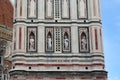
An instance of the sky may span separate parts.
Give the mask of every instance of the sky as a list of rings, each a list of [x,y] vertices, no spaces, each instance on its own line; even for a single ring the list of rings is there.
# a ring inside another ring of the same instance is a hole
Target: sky
[[[120,52],[119,54],[120,50],[120,0],[101,0],[101,9],[102,19],[103,33],[104,49],[105,61],[106,69],[108,72],[108,80],[120,80],[120,61],[119,63],[120,59]],[[14,2],[14,0],[10,0],[13,2]]]
[[[103,31],[104,47],[105,60],[106,68],[107,72],[108,70],[108,75],[109,79],[107,80],[120,80],[120,61],[119,63],[120,59],[120,52],[119,54],[120,50],[120,0],[101,0],[101,7],[102,15]]]

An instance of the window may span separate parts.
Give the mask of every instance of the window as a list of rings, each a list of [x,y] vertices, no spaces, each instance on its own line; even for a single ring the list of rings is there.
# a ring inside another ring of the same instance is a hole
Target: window
[[[60,17],[60,0],[55,0],[55,4],[54,2],[55,7],[54,5],[55,11],[55,19],[59,19]]]
[[[59,28],[55,28],[55,35],[56,39],[55,37],[56,45],[56,51],[59,51],[57,52],[61,51],[61,29]]]
[[[67,53],[71,52],[71,38],[70,34],[71,36],[70,27],[65,27],[61,28],[60,26],[58,27],[46,27],[45,31],[46,29],[45,34],[45,43],[46,41],[45,45],[46,43],[45,47],[47,48],[45,48],[46,52],[51,53],[49,52],[62,53]]]

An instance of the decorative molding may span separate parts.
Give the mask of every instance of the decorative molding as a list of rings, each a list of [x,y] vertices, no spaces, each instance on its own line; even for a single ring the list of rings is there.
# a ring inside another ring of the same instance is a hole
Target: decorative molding
[[[92,78],[96,76],[102,76],[106,79],[103,80],[106,80],[107,76],[107,72],[105,71],[100,70],[98,71],[42,71],[38,72],[34,71],[29,71],[17,70],[13,70],[15,71],[10,71],[10,76],[17,75],[23,75],[27,77],[29,76],[36,77],[41,77],[39,76],[47,78],[45,77],[47,77],[51,78],[49,77],[54,77],[52,78],[56,77],[60,77],[73,78],[74,80],[75,77],[80,79],[81,78],[83,77]]]
[[[81,22],[74,21],[66,22],[61,21],[63,22],[51,22],[53,21],[49,22],[42,21],[32,22],[24,21],[18,20],[20,21],[15,21],[14,24],[19,23],[34,24],[40,24],[38,23],[50,24],[88,24],[95,23],[102,24],[102,22],[100,21],[93,21],[83,22],[85,21]]]
[[[13,35],[12,30],[9,30],[5,28],[0,28],[0,38],[3,39],[10,41],[12,41],[12,33]]]
[[[55,58],[56,56],[57,58],[72,58],[73,57],[73,58],[75,57],[75,58],[83,58],[86,57],[86,58],[92,58],[92,57],[101,57],[101,58],[104,58],[104,55],[100,53],[97,53],[97,55],[87,55],[85,54],[81,56],[81,55],[76,54],[76,55],[72,55],[70,54],[69,56],[67,53],[66,55],[60,55],[60,54],[58,55],[53,54],[53,55],[46,55],[46,54],[41,55],[40,54],[38,55],[37,53],[36,55],[32,55],[30,54],[30,55],[22,55],[22,54],[20,54],[18,55],[18,54],[15,55],[15,54],[12,56],[12,58],[15,58],[15,57],[31,57],[31,58],[34,58],[37,57],[38,58],[38,57],[41,57],[41,58],[47,58],[47,57],[50,57],[50,58]],[[94,54],[94,53],[90,53],[90,54]],[[28,54],[28,53],[25,53]],[[73,54],[73,53],[72,54]],[[101,55],[100,54],[101,54]]]

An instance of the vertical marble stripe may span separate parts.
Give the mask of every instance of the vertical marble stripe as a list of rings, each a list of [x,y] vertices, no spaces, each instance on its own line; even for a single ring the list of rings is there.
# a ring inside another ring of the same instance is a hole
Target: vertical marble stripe
[[[101,51],[103,51],[103,47],[102,36],[102,30],[100,28],[100,35],[101,47]]]
[[[15,2],[15,17],[17,17],[17,0]]]
[[[96,15],[96,0],[93,0],[93,11],[95,17]]]
[[[98,0],[98,12],[99,18],[101,16],[100,11],[100,0]]]
[[[16,28],[14,28],[14,50],[16,50]]]
[[[22,34],[22,30],[23,29],[19,28],[19,49],[21,49],[21,42],[22,38],[21,40]]]
[[[20,16],[22,16],[22,0],[20,0]]]
[[[96,50],[98,50],[98,38],[97,33],[97,29],[95,29],[95,42]]]
[[[90,32],[91,34],[91,48],[93,51],[93,41],[92,43],[93,39],[93,36],[92,29],[93,31],[92,27]]]

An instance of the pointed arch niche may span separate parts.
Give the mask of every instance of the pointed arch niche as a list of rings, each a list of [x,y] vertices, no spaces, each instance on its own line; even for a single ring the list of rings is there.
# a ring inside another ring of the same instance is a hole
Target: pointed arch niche
[[[27,51],[30,52],[36,52],[37,50],[37,35],[36,37],[37,34],[36,27],[28,27],[27,30]]]
[[[83,28],[79,28],[79,51],[82,52],[89,52],[89,32],[87,27]]]
[[[46,33],[45,41],[46,39],[45,43],[46,47],[45,45],[46,48],[45,49],[46,52],[53,52],[54,50],[54,39],[53,32],[54,34],[53,29],[54,28],[48,28],[46,27],[45,35]]]
[[[62,28],[62,48],[63,54],[64,52],[67,53],[71,52],[71,37],[70,28],[68,27],[64,28]]]

